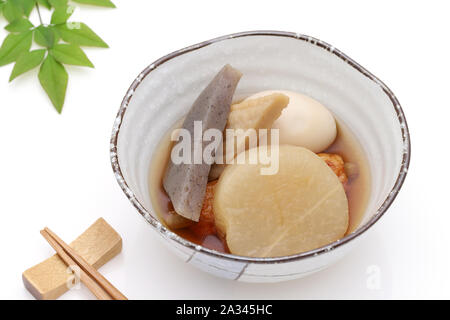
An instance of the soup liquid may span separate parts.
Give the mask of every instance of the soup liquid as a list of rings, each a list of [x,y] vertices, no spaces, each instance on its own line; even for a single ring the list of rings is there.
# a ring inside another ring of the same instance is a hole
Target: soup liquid
[[[362,219],[369,199],[370,189],[370,174],[367,159],[363,150],[357,139],[350,130],[337,120],[337,137],[333,144],[323,152],[339,154],[343,158],[345,163],[350,163],[356,170],[356,174],[349,175],[345,190],[348,199],[349,211],[349,226],[346,234],[348,234],[356,230]],[[163,224],[170,211],[174,210],[170,200],[165,191],[162,183],[166,167],[169,160],[172,143],[170,140],[171,129],[163,138],[159,145],[151,162],[149,173],[149,187],[151,200],[158,216]],[[213,250],[229,253],[226,243],[220,239],[217,235],[202,236],[194,232],[188,227],[183,229],[171,230],[187,240]],[[172,128],[177,128],[181,126],[181,120]]]

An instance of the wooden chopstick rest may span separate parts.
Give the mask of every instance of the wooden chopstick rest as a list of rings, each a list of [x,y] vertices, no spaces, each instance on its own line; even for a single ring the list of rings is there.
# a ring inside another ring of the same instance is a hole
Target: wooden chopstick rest
[[[112,300],[112,297],[102,288],[98,286],[94,279],[91,278],[84,270],[80,268],[79,270],[80,274],[80,279],[97,298],[101,300]],[[41,233],[43,236],[55,250],[60,258],[69,266],[76,266],[77,264],[63,249],[45,230],[41,230]]]
[[[119,234],[102,218],[100,218],[75,240],[69,245],[73,249],[91,265],[96,269],[99,268],[118,254],[122,248],[122,240]],[[65,262],[56,254],[54,256],[25,271],[22,276],[23,280],[25,286],[36,299],[50,300],[57,298],[69,290],[68,283],[73,276],[68,272],[68,268]]]
[[[116,288],[99,272],[94,268],[75,251],[53,232],[47,227],[40,232],[63,260],[64,260],[67,265],[76,265],[80,268],[81,276],[81,280],[99,299],[108,300],[114,299],[115,300],[127,300],[127,298]]]

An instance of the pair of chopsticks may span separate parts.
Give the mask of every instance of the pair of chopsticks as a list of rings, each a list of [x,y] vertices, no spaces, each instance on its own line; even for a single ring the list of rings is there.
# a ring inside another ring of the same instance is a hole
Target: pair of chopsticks
[[[97,298],[101,300],[127,300],[127,298],[83,258],[79,255],[68,245],[47,227],[40,231],[41,235],[45,238],[65,263],[69,266],[79,266],[80,270],[80,279]]]

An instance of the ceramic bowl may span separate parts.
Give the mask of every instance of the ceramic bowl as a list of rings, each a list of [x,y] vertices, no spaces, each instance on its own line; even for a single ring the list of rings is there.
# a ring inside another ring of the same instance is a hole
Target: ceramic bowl
[[[272,31],[254,31],[229,35],[210,40],[179,50],[161,58],[150,65],[139,75],[128,90],[115,120],[111,141],[111,161],[114,173],[120,186],[133,205],[165,243],[185,262],[212,274],[229,279],[251,282],[273,282],[299,278],[318,271],[332,264],[345,255],[381,217],[393,202],[401,187],[407,173],[410,156],[410,141],[406,119],[398,101],[390,89],[380,80],[356,62],[334,47],[318,39],[295,33]],[[259,91],[277,88],[299,92],[312,97],[328,107],[359,139],[367,155],[372,178],[370,198],[362,223],[354,232],[335,242],[314,250],[290,256],[271,258],[251,258],[216,252],[185,240],[163,226],[158,219],[149,195],[148,177],[151,159],[160,140],[176,121],[184,116],[195,99],[222,66],[229,63],[244,74],[236,92],[236,96],[245,96]]]

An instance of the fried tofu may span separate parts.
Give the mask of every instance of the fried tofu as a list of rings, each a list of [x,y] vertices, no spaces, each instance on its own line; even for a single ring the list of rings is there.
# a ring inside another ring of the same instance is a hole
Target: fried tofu
[[[348,180],[348,178],[345,171],[345,165],[344,161],[341,156],[337,154],[325,153],[319,153],[318,156],[323,159],[338,177],[341,182],[341,183],[346,184]]]

